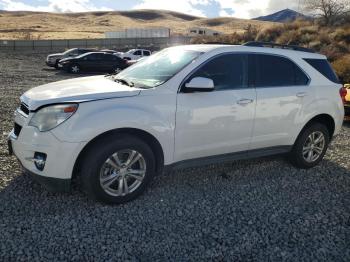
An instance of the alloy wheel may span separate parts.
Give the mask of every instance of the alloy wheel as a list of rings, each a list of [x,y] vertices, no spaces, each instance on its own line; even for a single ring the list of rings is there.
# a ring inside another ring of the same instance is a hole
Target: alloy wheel
[[[325,138],[323,133],[319,131],[315,131],[310,134],[307,138],[303,146],[302,153],[303,157],[306,162],[310,163],[314,162],[319,159],[323,152],[325,147]]]
[[[79,73],[80,69],[79,66],[75,65],[76,66],[72,66],[71,71],[74,73]]]
[[[103,190],[108,194],[114,196],[124,196],[133,192],[138,188],[139,188],[142,183],[146,173],[146,162],[142,154],[135,150],[129,149],[125,150],[121,150],[111,155],[104,163],[100,171],[100,184]]]

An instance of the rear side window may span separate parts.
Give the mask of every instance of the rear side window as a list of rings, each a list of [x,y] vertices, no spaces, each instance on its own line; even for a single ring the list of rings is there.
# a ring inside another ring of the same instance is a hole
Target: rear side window
[[[307,85],[309,80],[305,73],[293,62],[286,58],[278,56],[261,54],[255,55],[250,55],[249,69],[250,75],[250,85],[253,85],[257,87],[267,87],[288,86],[292,86]]]
[[[117,59],[117,57],[113,55],[109,54],[105,54],[104,57],[105,60],[110,61],[116,61]]]
[[[197,77],[202,77],[209,78],[213,80],[215,86],[215,90],[224,90],[241,88],[245,88],[247,85],[247,56],[243,54],[226,54],[214,58],[205,64],[201,67],[192,75],[190,79]]]
[[[335,83],[339,83],[339,80],[337,76],[333,70],[329,62],[325,59],[303,59],[319,72],[324,76],[331,81]]]

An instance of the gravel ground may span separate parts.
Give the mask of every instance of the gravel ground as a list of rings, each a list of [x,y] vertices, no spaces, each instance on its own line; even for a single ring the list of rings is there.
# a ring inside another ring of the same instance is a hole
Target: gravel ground
[[[82,193],[75,191],[69,194],[57,194],[49,193],[21,172],[15,158],[7,155],[6,137],[13,124],[12,116],[21,93],[34,86],[52,81],[64,79],[72,76],[46,68],[43,64],[44,55],[0,54],[0,135],[0,261],[83,261],[162,261],[166,260],[181,261],[203,260],[228,261],[350,261],[350,124],[345,124],[342,132],[333,143],[321,165],[311,170],[297,170],[287,163],[283,157],[277,157],[235,162],[173,172],[167,175],[157,177],[143,196],[128,204],[117,206],[107,206],[88,200]]]

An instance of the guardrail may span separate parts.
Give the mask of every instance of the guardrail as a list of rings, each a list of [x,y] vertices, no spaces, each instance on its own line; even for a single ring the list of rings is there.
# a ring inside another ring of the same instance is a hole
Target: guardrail
[[[28,51],[32,50],[36,51],[57,50],[67,49],[76,47],[105,48],[117,49],[122,51],[127,49],[136,48],[147,48],[153,50],[175,45],[188,44],[190,43],[191,37],[182,37],[175,37],[143,38],[114,38],[92,39],[78,39],[56,40],[0,40],[0,51]]]

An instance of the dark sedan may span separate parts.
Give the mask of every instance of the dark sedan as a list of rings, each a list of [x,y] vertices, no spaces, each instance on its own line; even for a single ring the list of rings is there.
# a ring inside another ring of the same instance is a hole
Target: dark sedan
[[[46,66],[47,65],[51,67],[56,67],[54,68],[58,69],[58,64],[59,60],[66,58],[71,58],[76,57],[85,53],[98,51],[99,50],[88,48],[73,48],[61,53],[51,54],[47,56],[46,62]]]
[[[62,69],[71,73],[79,73],[83,71],[104,72],[113,72],[122,70],[128,66],[127,61],[117,56],[118,55],[102,52],[91,52],[72,58],[66,58],[59,61],[58,68]]]

